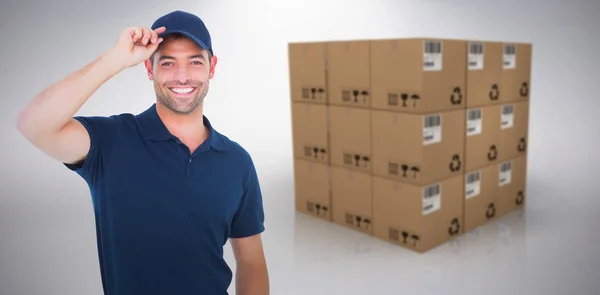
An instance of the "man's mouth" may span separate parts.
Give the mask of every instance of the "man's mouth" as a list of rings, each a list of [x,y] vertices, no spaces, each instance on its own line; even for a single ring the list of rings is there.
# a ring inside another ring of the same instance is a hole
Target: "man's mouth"
[[[192,92],[197,88],[194,87],[173,87],[168,89],[172,90],[171,91],[177,94],[188,94]]]

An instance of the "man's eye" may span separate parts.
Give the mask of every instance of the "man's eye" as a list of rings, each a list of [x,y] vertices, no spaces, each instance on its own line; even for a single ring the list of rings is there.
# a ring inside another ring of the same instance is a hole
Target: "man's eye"
[[[193,63],[196,65],[202,65],[203,63],[199,61],[194,61]]]
[[[172,65],[172,63],[170,62],[166,62],[161,65],[165,66]]]

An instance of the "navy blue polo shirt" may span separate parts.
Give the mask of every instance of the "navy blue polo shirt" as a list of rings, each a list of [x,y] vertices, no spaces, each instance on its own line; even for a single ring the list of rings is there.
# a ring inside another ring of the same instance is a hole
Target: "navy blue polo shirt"
[[[264,229],[264,218],[261,191],[256,171],[249,153],[237,143],[216,131],[205,116],[204,121],[210,132],[208,138],[193,154],[170,133],[160,119],[154,104],[139,115],[123,114],[109,116],[75,117],[89,132],[91,140],[89,155],[78,165],[64,164],[70,169],[77,172],[89,185],[95,214],[97,242],[102,282],[105,293],[111,295],[188,294],[225,295],[232,279],[232,272],[223,257],[223,247],[229,238],[241,238],[261,233]]]

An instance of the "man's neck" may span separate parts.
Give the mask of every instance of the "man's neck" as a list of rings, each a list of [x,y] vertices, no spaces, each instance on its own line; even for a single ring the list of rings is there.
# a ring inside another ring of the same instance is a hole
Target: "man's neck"
[[[185,115],[175,113],[159,103],[157,103],[156,106],[158,114],[163,123],[171,133],[182,140],[192,144],[201,144],[208,136],[208,131],[203,120],[203,109],[201,104],[193,113]]]

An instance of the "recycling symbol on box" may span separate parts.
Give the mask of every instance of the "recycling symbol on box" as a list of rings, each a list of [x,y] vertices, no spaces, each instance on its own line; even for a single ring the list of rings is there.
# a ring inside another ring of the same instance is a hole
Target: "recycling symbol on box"
[[[524,152],[526,149],[526,141],[524,137],[523,136],[520,140],[517,148],[519,152]]]
[[[488,153],[488,159],[489,161],[493,161],[496,160],[498,152],[496,147],[497,146],[493,145],[491,146],[490,147],[490,151]]]
[[[529,89],[528,84],[527,82],[523,82],[520,89],[520,95],[523,97],[527,97],[529,93]]]
[[[460,156],[458,154],[454,154],[456,155],[453,155],[451,162],[449,165],[449,167],[450,171],[455,172],[460,171],[462,162],[461,164]]]
[[[516,205],[520,206],[521,205],[524,203],[524,195],[522,191],[520,191],[517,193],[516,202],[515,200]]]
[[[490,219],[494,217],[496,212],[495,204],[494,203],[490,203],[488,206],[486,213],[487,220],[488,219]]]
[[[460,231],[460,226],[458,218],[454,218],[452,221],[450,226],[448,230],[449,234],[449,235],[453,236],[459,233]]]
[[[450,96],[450,100],[452,104],[453,105],[457,105],[461,104],[463,96],[462,92],[460,87],[455,87],[453,90],[452,94]]]
[[[499,97],[499,88],[497,84],[493,84],[489,93],[489,96],[490,100],[495,101],[497,101]]]

